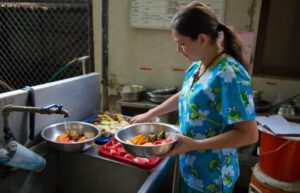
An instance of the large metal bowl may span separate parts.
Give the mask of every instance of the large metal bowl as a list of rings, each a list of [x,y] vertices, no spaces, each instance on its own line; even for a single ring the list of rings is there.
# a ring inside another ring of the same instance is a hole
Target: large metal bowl
[[[86,150],[91,147],[91,146],[93,142],[101,133],[98,128],[94,125],[88,123],[77,121],[71,121],[69,122],[65,122],[53,124],[45,128],[41,133],[42,138],[46,141],[50,147],[55,149],[59,151],[70,152],[80,152]],[[67,131],[73,129],[77,130],[85,135],[88,139],[88,140],[82,142],[66,143],[56,142],[57,137],[61,134],[63,134]]]
[[[177,142],[176,134],[180,133],[179,132],[177,126],[163,123],[139,123],[137,124],[133,124],[123,128],[116,133],[115,136],[118,141],[121,142],[125,150],[131,154],[135,156],[144,157],[160,157],[164,155],[170,151],[174,147]],[[144,135],[147,136],[152,133],[156,133],[160,131],[164,130],[166,134],[166,137],[173,135],[173,139],[175,140],[169,143],[158,145],[150,145],[148,146],[136,145],[128,143],[127,141],[135,136],[139,133]]]

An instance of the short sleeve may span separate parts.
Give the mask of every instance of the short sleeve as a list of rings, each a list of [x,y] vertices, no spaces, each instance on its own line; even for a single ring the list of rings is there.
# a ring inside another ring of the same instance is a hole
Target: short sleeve
[[[220,96],[221,106],[219,112],[223,120],[227,124],[231,124],[242,121],[249,120],[255,120],[255,110],[253,101],[252,92],[250,81],[250,77],[243,67],[238,68],[233,64],[224,68],[218,73],[218,77],[221,84]],[[232,67],[234,65],[236,68]]]

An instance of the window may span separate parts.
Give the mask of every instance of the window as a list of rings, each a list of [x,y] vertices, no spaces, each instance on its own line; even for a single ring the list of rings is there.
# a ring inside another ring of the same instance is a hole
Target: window
[[[300,44],[300,0],[291,0],[287,1],[283,0],[263,0],[262,3],[259,27],[258,32],[254,63],[254,75],[264,75],[296,79],[294,78],[300,78],[300,50],[298,47]]]

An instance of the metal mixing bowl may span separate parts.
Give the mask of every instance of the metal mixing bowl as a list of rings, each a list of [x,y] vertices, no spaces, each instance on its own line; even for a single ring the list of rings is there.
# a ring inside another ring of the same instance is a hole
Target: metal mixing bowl
[[[144,91],[144,87],[140,85],[125,85],[127,86],[123,86],[119,91],[120,95],[122,100],[127,101],[138,101],[140,98],[141,93]]]
[[[118,131],[115,135],[116,139],[120,142],[121,142],[125,150],[131,154],[136,156],[143,157],[160,157],[164,155],[170,151],[174,147],[177,142],[176,134],[180,133],[177,127],[178,126],[162,123],[140,123],[136,124],[133,124],[126,127]],[[126,141],[134,137],[139,133],[144,135],[147,136],[152,133],[156,133],[160,131],[164,130],[166,134],[166,137],[173,135],[173,137],[174,141],[164,144],[147,146],[137,145],[131,144]]]
[[[70,152],[80,152],[90,148],[93,142],[101,133],[98,128],[94,125],[88,123],[77,121],[71,121],[69,122],[65,122],[53,124],[45,128],[41,133],[42,138],[47,141],[48,145],[53,148],[59,151]],[[85,135],[88,139],[88,140],[81,142],[66,143],[56,142],[57,137],[61,134],[65,134],[64,133],[69,130],[76,130]]]

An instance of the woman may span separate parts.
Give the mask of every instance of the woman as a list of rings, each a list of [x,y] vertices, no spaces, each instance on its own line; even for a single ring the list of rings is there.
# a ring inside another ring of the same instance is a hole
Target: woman
[[[177,51],[193,62],[186,72],[181,91],[173,96],[163,103],[155,108],[145,113],[136,116],[131,119],[131,123],[142,122],[150,120],[155,116],[162,115],[178,109],[179,113],[180,130],[182,135],[178,135],[178,143],[172,151],[167,156],[179,155],[179,164],[181,177],[180,188],[180,192],[185,193],[191,192],[212,193],[232,192],[235,183],[239,175],[238,157],[236,147],[242,146],[254,143],[258,140],[258,132],[256,122],[250,81],[251,81],[246,69],[246,63],[242,57],[242,47],[236,36],[229,27],[220,23],[210,8],[198,2],[193,2],[178,12],[173,19],[171,25],[172,36],[177,44]],[[219,36],[223,34],[223,46],[219,45]]]

